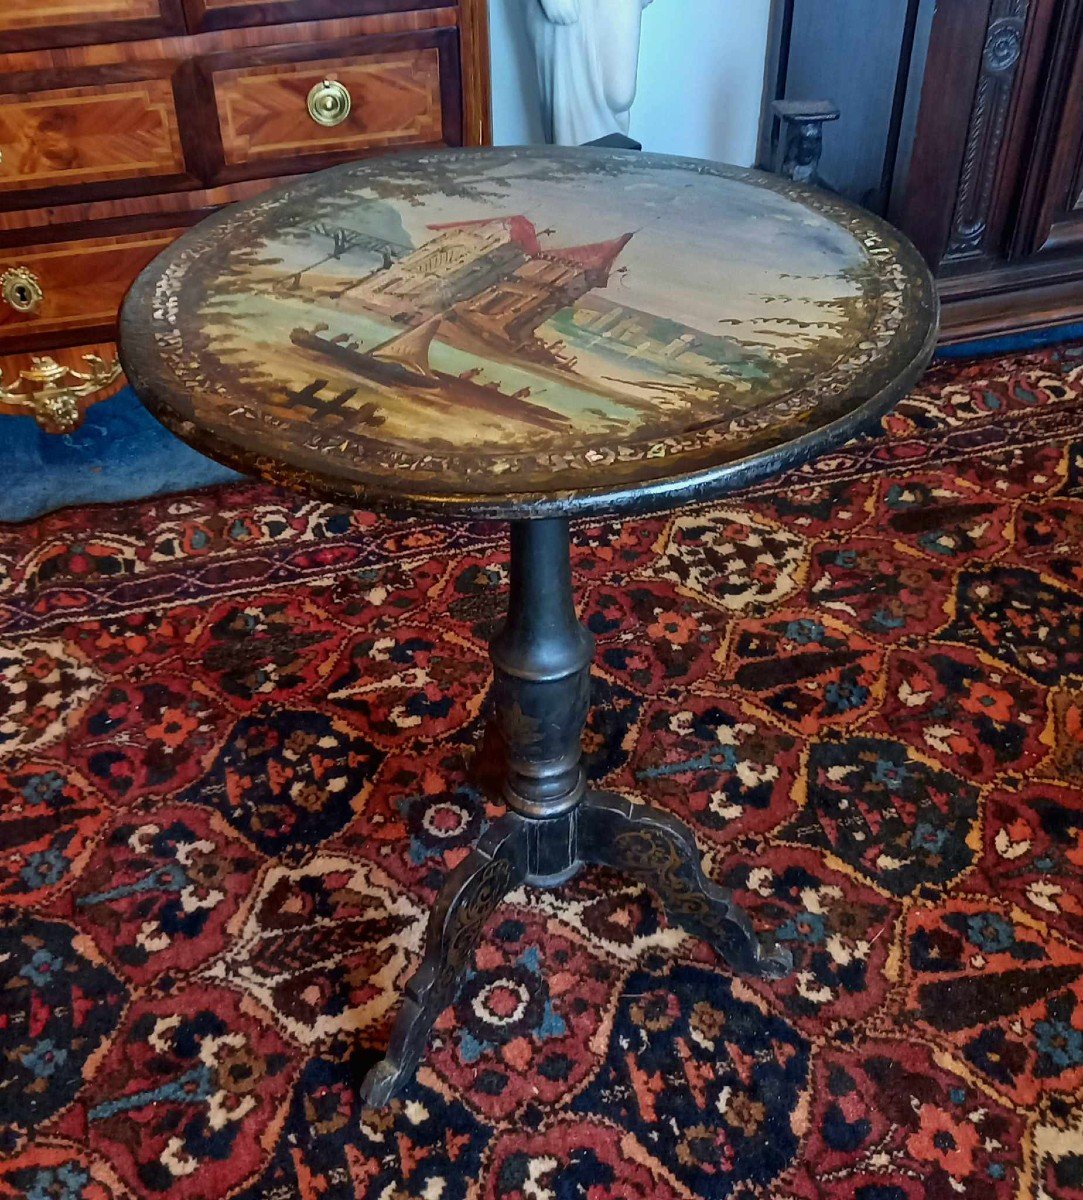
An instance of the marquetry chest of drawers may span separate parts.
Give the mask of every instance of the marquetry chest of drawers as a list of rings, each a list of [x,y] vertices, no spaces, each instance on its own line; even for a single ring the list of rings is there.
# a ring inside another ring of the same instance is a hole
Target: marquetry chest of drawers
[[[0,413],[32,412],[50,431],[73,429],[86,407],[122,384],[112,343],[119,303],[138,271],[179,233],[219,205],[251,195],[286,176],[395,147],[484,144],[490,140],[486,0],[32,0],[2,0],[0,18]]]

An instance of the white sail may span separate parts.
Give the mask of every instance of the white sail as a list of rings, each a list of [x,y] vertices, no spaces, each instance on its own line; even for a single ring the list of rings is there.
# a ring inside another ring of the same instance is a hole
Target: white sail
[[[399,364],[416,373],[429,378],[435,378],[429,363],[429,347],[440,326],[442,318],[437,316],[387,341],[371,351],[372,357]]]

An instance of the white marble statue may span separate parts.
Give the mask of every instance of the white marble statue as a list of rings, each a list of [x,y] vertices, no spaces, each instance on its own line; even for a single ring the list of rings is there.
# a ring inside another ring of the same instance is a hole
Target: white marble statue
[[[525,0],[528,30],[536,61],[547,142],[562,145],[578,145],[615,133],[628,134],[630,109],[636,92],[642,11],[652,0]]]

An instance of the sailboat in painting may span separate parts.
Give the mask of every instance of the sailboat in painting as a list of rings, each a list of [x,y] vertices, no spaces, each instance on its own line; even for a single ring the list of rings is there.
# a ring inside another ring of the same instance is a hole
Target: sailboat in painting
[[[521,216],[431,226],[436,235],[411,254],[388,263],[363,281],[352,293],[352,303],[408,327],[365,352],[343,334],[331,339],[321,335],[326,327],[293,329],[290,336],[293,344],[322,356],[373,383],[418,394],[434,407],[466,407],[554,432],[566,432],[573,422],[567,415],[551,410],[525,386],[508,395],[495,383],[482,382],[480,365],[456,375],[436,369],[429,360],[434,340],[483,359],[490,355],[530,361],[540,382],[565,385],[569,365],[536,335],[540,325],[584,294],[607,283],[609,273],[632,234],[601,243],[554,250],[542,249],[533,223]],[[582,389],[605,397],[609,388],[583,379]]]
[[[374,358],[403,367],[413,376],[426,380],[438,381],[429,363],[429,351],[433,340],[442,322],[439,316],[390,339],[370,352]]]
[[[428,362],[429,347],[441,323],[440,318],[433,318],[422,325],[396,335],[371,351],[363,352],[348,342],[321,336],[323,326],[313,330],[294,328],[289,338],[294,345],[326,357],[337,364],[378,383],[394,386],[439,388],[442,380],[432,370]]]
[[[443,318],[438,316],[394,336],[369,351],[361,351],[351,344],[321,336],[321,332],[295,328],[289,336],[294,345],[321,355],[341,366],[378,384],[400,389],[418,389],[433,406],[453,410],[465,405],[551,431],[559,431],[569,426],[568,418],[528,399],[522,392],[508,396],[497,385],[478,382],[472,372],[456,375],[434,369],[429,358],[431,345],[443,323]]]

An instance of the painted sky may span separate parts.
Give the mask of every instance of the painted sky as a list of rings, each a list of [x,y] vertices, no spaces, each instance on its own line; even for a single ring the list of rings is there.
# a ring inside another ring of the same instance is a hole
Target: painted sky
[[[815,303],[855,295],[857,289],[838,272],[864,262],[864,251],[850,234],[831,221],[766,188],[680,169],[633,170],[615,186],[611,178],[585,176],[573,191],[565,181],[548,181],[543,163],[524,159],[493,171],[504,195],[500,200],[431,196],[420,207],[396,203],[403,225],[417,246],[432,236],[429,224],[524,214],[540,229],[555,229],[542,243],[556,247],[607,240],[626,232],[635,234],[616,264],[628,270],[615,276],[603,293],[616,302],[678,321],[705,332],[749,334],[719,321],[759,319],[759,333],[766,332],[763,317],[815,318]],[[357,209],[342,219],[358,229],[367,227],[365,193],[359,193]],[[370,217],[383,230],[387,225],[378,202]],[[783,295],[784,301],[764,300]]]

